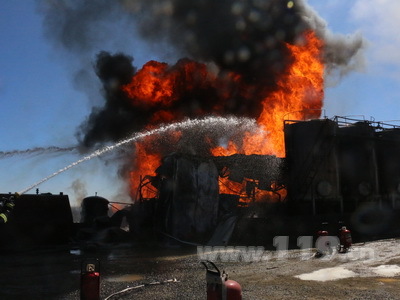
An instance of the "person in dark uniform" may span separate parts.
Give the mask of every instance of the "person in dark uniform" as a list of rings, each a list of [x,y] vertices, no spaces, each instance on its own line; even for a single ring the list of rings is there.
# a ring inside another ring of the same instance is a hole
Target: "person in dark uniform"
[[[0,224],[4,224],[8,222],[9,218],[9,216],[11,213],[15,205],[14,201],[15,197],[16,196],[10,196],[9,198],[3,197],[0,202]]]

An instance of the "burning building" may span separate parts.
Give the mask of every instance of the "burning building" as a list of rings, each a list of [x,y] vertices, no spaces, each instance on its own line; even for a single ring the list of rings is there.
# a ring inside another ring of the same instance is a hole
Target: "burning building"
[[[150,2],[149,1],[88,1],[72,4],[64,0],[60,6],[49,3],[43,8],[49,36],[80,58],[87,57],[90,49],[99,48],[96,41],[103,42],[104,31],[97,40],[98,28],[106,28],[107,21],[115,22],[117,14],[133,22],[132,30],[144,39],[159,46],[166,51],[172,47],[176,64],[150,60],[140,68],[133,66],[133,57],[119,52],[113,54],[104,51],[97,54],[94,71],[102,82],[104,102],[96,106],[80,127],[77,136],[82,148],[92,148],[100,143],[115,142],[135,132],[157,128],[165,124],[215,116],[254,119],[258,130],[249,130],[245,127],[227,128],[220,124],[214,127],[194,126],[165,133],[161,136],[152,135],[135,142],[134,146],[123,153],[121,175],[129,184],[129,191],[134,203],[142,203],[141,209],[153,211],[148,220],[141,213],[134,223],[156,224],[159,231],[179,239],[189,239],[193,236],[208,236],[221,219],[233,223],[236,207],[249,207],[249,203],[276,203],[274,210],[289,198],[297,199],[301,189],[306,189],[287,168],[291,168],[301,176],[302,166],[294,163],[288,155],[297,151],[297,143],[284,120],[320,119],[323,106],[325,78],[333,74],[343,75],[357,66],[363,45],[363,39],[359,36],[346,37],[330,33],[324,21],[303,0],[287,1],[276,0],[266,1],[192,1],[170,0]],[[333,188],[334,169],[319,186],[323,194]],[[248,215],[259,216],[263,214],[262,210],[248,210]],[[297,152],[295,162],[306,158]],[[144,226],[132,224],[133,231]],[[310,191],[304,191],[305,200],[309,198]],[[119,31],[113,31],[113,37],[119,35]],[[285,146],[285,132],[289,138]],[[123,40],[130,38],[123,34]]]
[[[239,241],[252,244],[256,241],[263,243],[277,235],[312,235],[322,221],[328,221],[335,226],[342,221],[351,226],[357,238],[397,234],[400,195],[397,156],[392,150],[398,148],[400,144],[398,137],[400,126],[372,121],[336,117],[333,119],[285,120],[284,128],[286,156],[282,158],[271,155],[251,155],[237,154],[226,156],[209,156],[205,157],[176,153],[166,156],[155,171],[156,175],[144,177],[139,188],[139,197],[132,210],[139,209],[142,215],[136,213],[136,221],[151,216],[151,225],[158,233],[179,241],[193,241],[220,244]],[[153,196],[149,199],[142,195],[149,195],[148,189],[152,190]],[[136,230],[141,231],[136,222]],[[143,215],[145,205],[147,209]]]
[[[335,226],[341,221],[351,226],[355,238],[391,237],[398,235],[398,216],[400,212],[400,166],[397,150],[400,146],[400,126],[379,122],[336,117],[332,119],[286,120],[284,124],[285,156],[281,158],[274,155],[238,154],[223,156],[204,156],[177,152],[166,155],[152,173],[141,176],[133,204],[108,218],[109,201],[100,197],[86,197],[83,202],[82,220],[78,238],[99,237],[97,230],[104,230],[100,241],[104,242],[105,233],[110,241],[162,241],[178,243],[224,245],[231,243],[269,245],[274,237],[280,235],[294,236],[313,235],[322,221],[328,221]],[[72,225],[72,216],[67,195],[23,195],[18,199],[9,225],[3,233],[7,233],[17,245],[66,243],[77,227]],[[117,230],[124,216],[128,220],[130,234]]]

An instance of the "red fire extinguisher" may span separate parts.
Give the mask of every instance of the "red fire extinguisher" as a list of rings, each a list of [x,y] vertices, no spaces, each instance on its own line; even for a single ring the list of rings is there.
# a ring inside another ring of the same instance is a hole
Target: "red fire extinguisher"
[[[221,273],[214,263],[210,261],[202,262],[206,269],[207,294],[207,300],[242,300],[242,292],[241,287],[239,283],[233,280],[229,280],[226,272],[224,271]],[[209,269],[207,264],[211,265],[215,270]]]
[[[329,233],[327,229],[328,223],[324,222],[323,221],[321,230],[317,231],[317,242],[321,243],[319,244],[324,246],[321,247],[321,248],[317,246],[317,251],[315,255],[317,258],[324,256],[328,252],[331,250],[328,244],[328,239]]]
[[[339,239],[340,243],[339,252],[341,253],[345,253],[349,250],[352,245],[352,238],[350,230],[345,226],[342,226],[339,230]]]
[[[81,275],[80,298],[82,300],[100,300],[100,264],[98,259],[85,259],[81,265]]]

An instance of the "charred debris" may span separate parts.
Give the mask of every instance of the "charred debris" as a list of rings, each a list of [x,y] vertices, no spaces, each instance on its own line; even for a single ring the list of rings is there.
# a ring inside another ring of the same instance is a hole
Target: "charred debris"
[[[202,157],[179,153],[173,153],[165,157],[156,171],[156,176],[144,176],[139,187],[136,202],[124,207],[119,206],[116,212],[110,214],[110,207],[113,203],[99,196],[86,197],[82,202],[81,222],[74,224],[68,195],[35,194],[31,195],[25,194],[18,198],[10,222],[0,229],[7,240],[14,241],[13,246],[24,246],[30,244],[63,244],[73,241],[103,244],[127,243],[155,243],[186,245],[204,244],[213,245],[271,245],[274,236],[285,235],[292,237],[315,235],[321,223],[326,221],[335,231],[340,221],[350,227],[355,241],[379,238],[396,237],[400,232],[400,126],[373,121],[337,117],[302,121],[285,121],[284,126],[286,158],[267,155],[235,155],[220,157]],[[144,189],[152,189],[154,197],[144,198]]]

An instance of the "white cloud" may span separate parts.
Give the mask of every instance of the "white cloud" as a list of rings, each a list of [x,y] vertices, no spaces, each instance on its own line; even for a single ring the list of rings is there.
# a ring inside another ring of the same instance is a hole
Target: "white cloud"
[[[369,50],[371,64],[380,69],[390,64],[390,72],[400,80],[400,36],[398,33],[400,26],[400,1],[386,0],[357,0],[351,10],[351,16],[353,19],[359,26],[365,38],[370,41]]]

